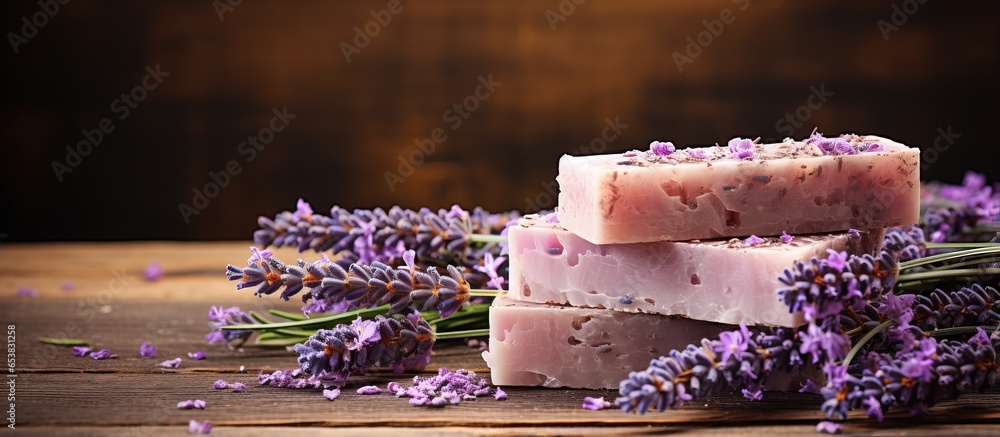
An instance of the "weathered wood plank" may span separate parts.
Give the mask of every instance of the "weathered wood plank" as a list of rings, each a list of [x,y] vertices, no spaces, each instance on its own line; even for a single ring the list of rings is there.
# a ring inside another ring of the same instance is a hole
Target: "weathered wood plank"
[[[519,433],[590,434],[674,433],[769,435],[811,433],[816,422],[822,419],[818,396],[793,393],[768,393],[763,402],[747,402],[736,394],[723,394],[670,412],[637,416],[614,411],[589,412],[580,407],[584,396],[616,396],[610,391],[509,387],[510,400],[501,402],[486,398],[442,409],[415,408],[390,395],[360,397],[353,390],[364,384],[406,383],[412,376],[377,371],[356,378],[337,401],[327,401],[314,390],[294,390],[255,386],[258,371],[295,367],[294,356],[281,348],[244,347],[240,352],[205,344],[207,306],[214,304],[239,305],[261,311],[274,307],[296,312],[301,303],[255,298],[246,292],[236,292],[221,274],[206,268],[244,259],[244,243],[194,244],[151,243],[146,250],[131,243],[113,244],[4,245],[0,257],[0,296],[10,296],[17,285],[46,279],[57,285],[63,278],[89,277],[98,285],[109,277],[89,273],[110,271],[116,264],[137,274],[155,254],[168,271],[163,281],[142,282],[102,297],[102,288],[83,286],[69,292],[46,289],[38,299],[0,297],[0,324],[15,323],[17,335],[17,428],[44,435],[152,435],[177,433],[193,418],[210,420],[217,426],[215,434],[280,432],[311,433],[310,427],[335,427],[339,434],[354,434],[375,426],[375,434],[396,434],[400,428],[420,428],[422,433],[471,435]],[[844,431],[861,433],[943,435],[961,425],[961,435],[987,435],[991,428],[975,424],[1000,424],[1000,391],[970,394],[959,400],[941,404],[923,419],[912,419],[904,412],[893,412],[882,425],[853,412]],[[488,371],[478,351],[453,340],[436,346],[429,371],[441,366],[470,368],[488,377]],[[71,356],[69,348],[44,345],[36,341],[38,336],[83,338],[121,355],[120,359],[99,361]],[[248,393],[238,394],[211,388],[218,378],[248,383]],[[195,398],[208,401],[205,411],[177,411],[176,402]],[[157,358],[138,357],[138,346],[145,339],[158,346]],[[184,357],[180,370],[159,369],[160,360]],[[188,360],[185,353],[201,349],[209,354],[205,361]],[[80,270],[60,269],[62,265],[88,266]]]

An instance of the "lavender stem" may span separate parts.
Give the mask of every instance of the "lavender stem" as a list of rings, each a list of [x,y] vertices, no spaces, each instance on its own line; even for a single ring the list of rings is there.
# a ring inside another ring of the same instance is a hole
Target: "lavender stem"
[[[854,357],[868,341],[880,332],[890,327],[892,320],[888,320],[870,331],[855,344],[844,359],[843,364],[845,368],[849,366]]]

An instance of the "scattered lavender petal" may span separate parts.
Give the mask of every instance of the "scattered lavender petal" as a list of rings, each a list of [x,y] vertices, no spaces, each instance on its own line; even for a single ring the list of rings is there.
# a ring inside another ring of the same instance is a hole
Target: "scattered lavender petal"
[[[205,352],[199,350],[195,352],[190,352],[186,354],[192,359],[197,360],[202,360],[206,358],[206,356]]]
[[[780,235],[780,239],[783,243],[788,244],[792,242],[794,238],[785,231],[783,231],[781,237]]]
[[[83,357],[86,356],[91,350],[91,348],[86,346],[73,346],[72,348],[74,357],[75,356]]]
[[[177,409],[204,409],[206,406],[206,402],[202,400],[189,400],[191,399],[177,403]]]
[[[145,357],[155,357],[157,349],[154,345],[148,342],[144,341],[140,346],[139,351],[140,356]]]
[[[33,298],[38,297],[38,293],[35,289],[23,286],[18,288],[17,293],[17,297],[28,297]]]
[[[192,419],[189,423],[189,427],[188,430],[189,434],[211,434],[212,425],[208,420],[201,422]]]
[[[508,398],[507,394],[499,387],[497,387],[496,390],[495,397],[494,395],[495,400],[507,400]]]
[[[75,289],[76,287],[74,283],[69,281],[65,281],[61,286],[62,291],[69,291]]]
[[[818,433],[839,434],[841,425],[837,423],[829,421],[822,421],[817,424],[816,428],[816,432]]]
[[[245,384],[240,382],[236,382],[231,385],[231,389],[232,388],[234,392],[241,393],[245,392],[247,388]]]
[[[221,379],[218,380],[213,383],[213,387],[216,389],[225,389],[229,387],[229,384],[225,381]]]
[[[597,398],[589,397],[585,397],[582,407],[584,409],[594,411],[602,410],[602,409],[610,407],[610,402],[605,401],[603,397]]]
[[[358,389],[357,393],[361,395],[368,395],[381,394],[382,390],[378,387],[374,385],[367,385],[369,386],[364,386]]]
[[[339,397],[340,393],[341,393],[340,389],[334,388],[332,389],[325,389],[323,392],[323,396],[329,400],[333,400]]]
[[[754,246],[760,244],[762,244],[766,242],[766,240],[755,235],[751,235],[751,236],[745,239],[744,242],[747,246]]]
[[[107,349],[103,349],[98,351],[92,352],[89,353],[89,356],[95,360],[109,359],[114,358],[118,358],[118,354],[113,354]]]
[[[173,359],[171,360],[167,360],[160,363],[160,366],[164,368],[175,368],[173,369],[179,368],[180,365],[182,361],[182,359],[178,357],[178,358]]]
[[[146,280],[151,281],[156,281],[162,278],[163,274],[162,268],[159,262],[153,260],[147,267],[144,271],[144,276]]]

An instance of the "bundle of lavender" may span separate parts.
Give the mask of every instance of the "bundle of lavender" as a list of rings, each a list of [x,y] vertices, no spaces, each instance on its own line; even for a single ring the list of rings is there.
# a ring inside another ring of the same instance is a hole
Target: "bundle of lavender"
[[[245,312],[238,308],[212,307],[209,314],[211,332],[205,337],[210,343],[241,344],[258,332],[256,345],[293,345],[298,357],[298,368],[260,376],[260,383],[284,387],[326,387],[325,395],[332,399],[352,374],[360,374],[373,367],[388,367],[398,372],[423,369],[429,361],[432,344],[437,340],[487,335],[486,315],[490,302],[474,302],[474,296],[495,297],[498,291],[474,288],[483,286],[503,290],[506,259],[500,255],[506,223],[518,217],[518,213],[490,214],[478,207],[470,213],[455,205],[451,210],[407,210],[397,207],[388,210],[355,210],[352,214],[334,206],[329,217],[314,213],[310,205],[300,199],[295,212],[283,212],[273,219],[262,217],[258,220],[261,227],[254,235],[255,242],[264,246],[294,245],[301,251],[332,252],[334,261],[324,252],[317,261],[287,264],[274,257],[271,251],[253,246],[245,267],[227,266],[227,278],[237,282],[237,290],[253,288],[257,296],[277,294],[285,300],[302,293],[302,315],[273,310],[269,312],[286,320],[276,323],[255,312]],[[416,386],[403,390],[419,404],[439,406],[456,399],[456,393],[490,391],[471,374],[448,372],[433,384],[462,379],[468,387],[428,396],[426,387]]]

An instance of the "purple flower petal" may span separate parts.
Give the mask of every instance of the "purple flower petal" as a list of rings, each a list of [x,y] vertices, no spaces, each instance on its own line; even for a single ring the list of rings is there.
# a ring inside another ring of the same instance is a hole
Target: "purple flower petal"
[[[206,358],[206,353],[201,350],[199,350],[195,352],[190,352],[186,354],[192,359],[197,360],[202,360]]]
[[[86,346],[73,346],[72,348],[74,357],[75,356],[83,357],[86,356],[91,350],[91,348]]]
[[[29,297],[31,298],[38,297],[38,293],[35,289],[23,286],[18,288],[17,293],[17,297]]]
[[[151,281],[156,281],[162,278],[163,274],[163,270],[159,262],[153,260],[147,267],[144,271],[144,276],[146,280]]]
[[[155,357],[157,348],[152,344],[148,342],[144,341],[140,346],[139,351],[140,356],[145,357]]]
[[[494,396],[495,400],[507,400],[508,398],[507,394],[500,387],[496,387],[496,392]]]
[[[206,406],[206,402],[202,400],[189,400],[191,399],[177,403],[177,409],[204,409]]]
[[[189,423],[189,427],[188,430],[189,434],[210,434],[212,427],[211,423],[207,420],[202,422],[192,419]]]
[[[862,401],[862,403],[866,408],[866,415],[877,420],[879,422],[883,422],[883,413],[881,403],[873,396],[869,396],[868,398]]]
[[[329,400],[333,400],[339,397],[340,393],[341,393],[340,389],[334,388],[332,389],[327,389],[323,390],[323,396]]]
[[[160,366],[164,368],[175,368],[173,369],[179,368],[180,365],[182,361],[182,359],[178,357],[178,358],[173,359],[171,360],[167,360],[160,363]]]
[[[245,392],[247,388],[245,384],[240,382],[235,382],[237,383],[233,383],[230,387],[234,390],[233,391],[237,393],[241,393]]]
[[[783,231],[781,237],[780,235],[780,239],[783,243],[788,244],[792,242],[794,238],[785,231]]]
[[[213,383],[213,387],[216,389],[225,389],[229,387],[229,384],[225,381],[221,379],[218,380]]]
[[[114,358],[118,358],[118,355],[112,353],[107,349],[101,349],[101,350],[89,353],[89,356],[95,360],[109,359]]]
[[[745,239],[744,242],[747,246],[753,246],[765,243],[767,241],[766,240],[755,235],[751,235],[751,236]]]
[[[822,421],[817,424],[816,428],[816,432],[818,433],[839,434],[841,425],[837,423],[828,421]]]
[[[605,401],[603,397],[597,398],[589,397],[585,397],[582,407],[584,409],[594,411],[602,410],[602,409],[610,407],[610,402]]]
[[[76,287],[74,283],[70,281],[66,281],[61,285],[61,289],[64,291],[69,291],[75,289]]]
[[[653,141],[650,145],[650,150],[654,155],[659,156],[667,156],[674,152],[676,149],[673,143],[669,142]]]
[[[381,394],[382,390],[378,387],[374,385],[367,385],[369,386],[364,386],[357,389],[357,393],[361,395],[370,395]]]

